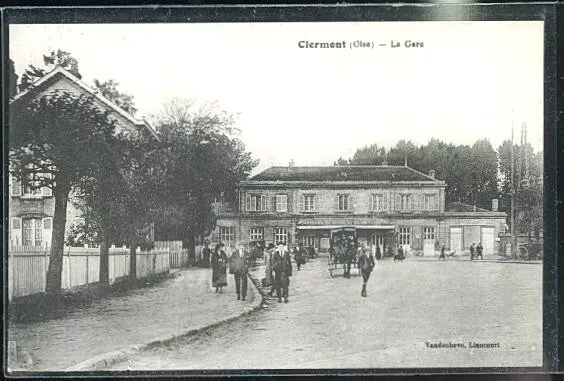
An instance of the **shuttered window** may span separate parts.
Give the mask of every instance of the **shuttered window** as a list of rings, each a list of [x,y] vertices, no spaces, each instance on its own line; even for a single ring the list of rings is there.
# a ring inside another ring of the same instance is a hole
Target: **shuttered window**
[[[386,211],[387,209],[387,195],[385,194],[372,194],[369,200],[369,210],[375,212]]]
[[[246,196],[246,211],[266,211],[266,195],[262,195],[252,194]]]
[[[315,211],[315,195],[304,195],[303,198],[304,202],[303,207],[303,211],[307,212],[311,212]]]
[[[286,195],[276,195],[275,198],[275,208],[276,212],[287,212],[288,210],[288,196]]]

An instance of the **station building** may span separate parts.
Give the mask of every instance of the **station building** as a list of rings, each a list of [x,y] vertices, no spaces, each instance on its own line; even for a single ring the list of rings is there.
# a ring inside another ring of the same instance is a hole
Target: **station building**
[[[237,201],[233,204],[219,202],[214,205],[218,223],[210,238],[212,242],[222,242],[229,246],[234,246],[239,242],[248,243],[252,241],[285,242],[291,246],[301,242],[320,251],[329,250],[332,232],[347,230],[355,232],[359,244],[364,245],[374,251],[377,244],[383,253],[387,253],[390,246],[394,252],[400,244],[414,255],[435,255],[444,244],[449,251],[464,252],[473,244],[483,243],[484,255],[498,254],[499,248],[499,234],[505,232],[506,214],[497,210],[497,200],[492,200],[492,210],[487,210],[463,203],[445,203],[445,190],[448,185],[435,177],[435,170],[425,174],[406,166],[348,166],[298,167],[291,164],[286,167],[272,167],[239,184]]]

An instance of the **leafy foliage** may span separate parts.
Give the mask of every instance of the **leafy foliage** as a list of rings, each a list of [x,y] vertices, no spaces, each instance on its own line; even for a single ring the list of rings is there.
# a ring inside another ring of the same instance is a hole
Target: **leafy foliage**
[[[78,70],[78,61],[68,52],[59,49],[48,54],[43,56],[44,68],[40,68],[30,65],[22,75],[19,87],[20,91],[24,91],[30,87],[32,83],[44,76],[48,72],[58,66],[60,66],[70,71],[80,79],[81,75]]]
[[[118,90],[119,83],[113,80],[108,80],[104,82],[95,79],[94,84],[95,88],[105,97],[127,112],[133,115],[137,112],[137,109],[135,108],[133,96],[123,93]]]

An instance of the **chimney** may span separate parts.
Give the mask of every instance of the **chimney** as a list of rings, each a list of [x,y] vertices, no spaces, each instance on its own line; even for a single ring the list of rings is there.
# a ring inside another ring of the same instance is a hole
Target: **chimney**
[[[433,179],[435,178],[435,174],[436,174],[435,170],[430,170],[429,173],[429,177],[433,178]]]
[[[498,203],[499,203],[498,199],[492,199],[492,212],[498,212]]]
[[[71,59],[69,71],[73,74],[78,78],[81,79],[82,77],[79,71],[78,66],[78,61],[74,59],[72,61]]]

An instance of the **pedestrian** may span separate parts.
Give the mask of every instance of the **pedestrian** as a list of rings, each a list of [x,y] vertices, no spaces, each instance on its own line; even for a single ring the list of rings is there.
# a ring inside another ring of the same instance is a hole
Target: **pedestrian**
[[[291,258],[283,243],[279,243],[277,248],[274,253],[272,261],[275,275],[275,281],[276,295],[278,299],[278,302],[282,302],[282,297],[284,298],[284,302],[288,303],[288,291],[290,279],[289,279],[292,275],[292,267]]]
[[[382,256],[379,245],[376,245],[376,250],[375,254],[376,260],[380,260]]]
[[[230,259],[230,273],[234,275],[235,285],[237,296],[237,300],[245,300],[247,291],[247,278],[249,263],[249,257],[243,243],[240,243],[238,249],[234,251]]]
[[[350,279],[350,273],[351,265],[356,256],[356,252],[353,242],[349,242],[345,250],[345,261],[344,268],[345,266],[344,273],[344,277]]]
[[[475,245],[473,242],[472,245],[470,247],[470,260],[473,260],[474,258],[475,249]]]
[[[216,293],[221,293],[224,286],[227,286],[227,281],[226,272],[228,257],[223,249],[224,245],[222,243],[218,243],[216,246],[211,258],[212,266],[212,286],[216,288]]]
[[[299,271],[302,264],[305,264],[305,256],[307,255],[304,250],[302,246],[302,244],[300,241],[297,248],[294,248],[294,256],[296,263],[298,272]]]
[[[476,248],[476,258],[477,260],[479,256],[483,261],[483,245],[482,247],[481,242],[479,242],[478,246]]]
[[[363,280],[363,284],[361,292],[361,297],[367,297],[366,286],[368,281],[375,264],[373,255],[367,256],[366,254],[366,250],[363,249],[357,263],[361,273]]]
[[[444,245],[441,248],[439,259],[440,261],[441,259],[446,260],[446,255],[445,251],[446,249]]]
[[[209,242],[207,241],[205,241],[203,250],[202,251],[202,266],[206,268],[208,268],[210,265],[210,261],[211,251],[209,247]]]

